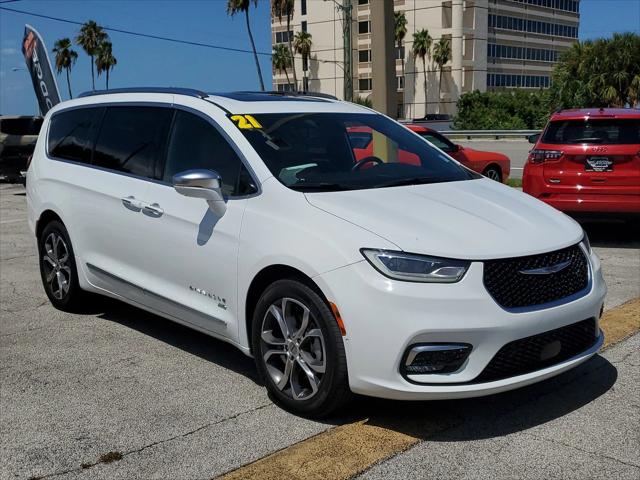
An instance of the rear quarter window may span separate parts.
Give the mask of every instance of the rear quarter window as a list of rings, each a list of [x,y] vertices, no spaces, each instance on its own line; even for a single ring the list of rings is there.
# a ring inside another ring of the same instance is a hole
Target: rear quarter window
[[[79,108],[58,113],[53,116],[50,123],[48,141],[48,151],[50,156],[61,159],[70,160],[82,163],[89,163],[91,159],[91,152],[98,124],[103,108]]]

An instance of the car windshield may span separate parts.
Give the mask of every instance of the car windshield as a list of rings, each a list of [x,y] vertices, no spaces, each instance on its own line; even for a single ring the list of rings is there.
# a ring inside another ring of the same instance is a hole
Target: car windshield
[[[379,114],[331,113],[289,113],[273,114],[233,115],[232,119],[261,157],[271,172],[285,185],[293,189],[306,192],[366,189],[406,185],[457,181],[481,178],[436,149],[404,127]]]
[[[587,120],[570,120],[554,121],[550,123],[542,139],[542,143],[558,144],[640,144],[640,119],[589,119]]]

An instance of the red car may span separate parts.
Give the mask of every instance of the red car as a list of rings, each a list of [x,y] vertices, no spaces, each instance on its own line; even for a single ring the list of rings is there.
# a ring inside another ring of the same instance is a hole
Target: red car
[[[439,132],[417,124],[406,124],[405,126],[423,137],[430,142],[467,167],[492,179],[501,182],[506,182],[510,173],[510,160],[506,155],[496,152],[491,152],[475,150],[452,142]]]
[[[506,182],[510,172],[510,159],[502,153],[478,151],[455,144],[438,132],[423,126],[415,124],[405,124],[406,127],[415,132],[443,151],[469,168],[499,182]],[[350,127],[348,130],[357,161],[373,155],[372,136],[371,129],[367,127]],[[419,165],[419,158],[414,154],[400,150],[399,155],[399,162]]]
[[[567,213],[640,213],[640,109],[575,109],[561,111],[553,114],[542,134],[532,136],[529,141],[536,144],[530,152],[523,173],[523,191]]]

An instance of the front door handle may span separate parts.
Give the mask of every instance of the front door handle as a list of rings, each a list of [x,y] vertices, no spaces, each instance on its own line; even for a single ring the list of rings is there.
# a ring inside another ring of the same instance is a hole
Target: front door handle
[[[164,211],[159,205],[158,203],[154,203],[149,205],[149,204],[145,205],[142,209],[143,214],[148,215],[148,216],[157,218],[163,215]]]
[[[121,200],[123,204],[126,208],[135,212],[139,212],[142,210],[143,206],[143,202],[142,202],[138,200],[133,196],[128,196],[121,199]]]

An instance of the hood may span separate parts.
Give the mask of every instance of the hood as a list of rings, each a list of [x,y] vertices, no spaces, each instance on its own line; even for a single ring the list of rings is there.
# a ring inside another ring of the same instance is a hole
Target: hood
[[[336,192],[305,193],[308,201],[313,206],[372,232],[397,245],[399,249],[409,252],[461,259],[477,260],[521,256],[556,250],[579,242],[583,234],[582,228],[572,219],[540,201],[515,189],[487,179],[423,185]]]

